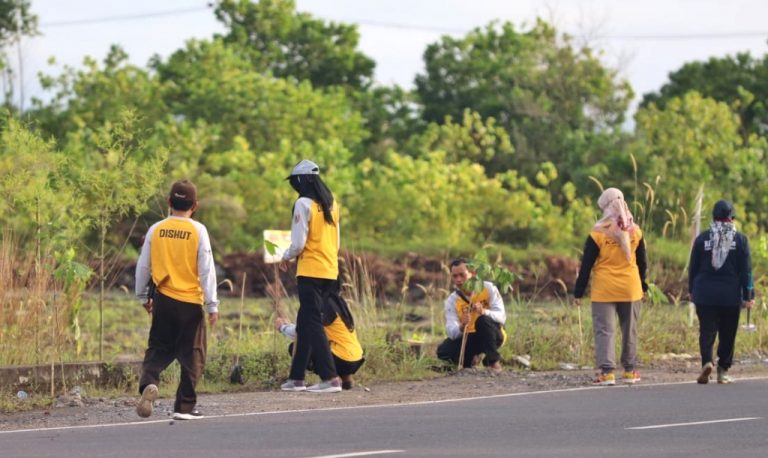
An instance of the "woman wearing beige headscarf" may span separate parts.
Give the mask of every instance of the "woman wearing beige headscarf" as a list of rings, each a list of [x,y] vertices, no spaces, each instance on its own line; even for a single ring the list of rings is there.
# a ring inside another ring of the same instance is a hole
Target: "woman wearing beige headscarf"
[[[642,231],[635,223],[621,191],[615,188],[607,188],[598,199],[598,205],[603,212],[602,218],[595,224],[586,240],[579,274],[574,291],[575,303],[579,306],[591,274],[592,278],[590,291],[595,344],[596,364],[601,370],[592,384],[597,385],[614,385],[616,380],[614,373],[616,368],[615,355],[615,317],[618,316],[622,332],[622,346],[621,363],[624,369],[623,379],[624,383],[635,383],[641,379],[636,369],[637,339],[637,325],[641,301],[647,288],[645,281],[647,262],[645,246]]]

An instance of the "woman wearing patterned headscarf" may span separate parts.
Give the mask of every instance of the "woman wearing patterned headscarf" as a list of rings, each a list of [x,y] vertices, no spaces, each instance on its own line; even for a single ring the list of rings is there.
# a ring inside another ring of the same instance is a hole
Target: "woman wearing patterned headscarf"
[[[595,224],[586,241],[574,293],[576,306],[580,305],[591,275],[592,279],[590,291],[595,344],[596,364],[601,370],[592,384],[597,385],[614,385],[616,380],[614,373],[616,367],[615,356],[615,317],[618,316],[622,332],[622,346],[621,363],[624,369],[623,382],[633,384],[641,379],[636,369],[637,339],[637,325],[641,301],[647,288],[645,281],[647,263],[645,245],[642,232],[636,224],[621,191],[615,188],[607,188],[598,199],[598,205],[603,212],[602,218]]]
[[[689,265],[689,292],[694,303],[699,320],[699,343],[702,362],[702,370],[697,380],[699,384],[706,384],[714,367],[712,354],[715,338],[718,337],[717,383],[731,383],[731,379],[727,374],[733,360],[735,339],[737,331],[741,307],[750,308],[754,305],[754,291],[752,278],[750,249],[747,237],[734,228],[735,209],[729,201],[719,200],[713,208],[713,221],[709,229],[698,236],[693,244]]]

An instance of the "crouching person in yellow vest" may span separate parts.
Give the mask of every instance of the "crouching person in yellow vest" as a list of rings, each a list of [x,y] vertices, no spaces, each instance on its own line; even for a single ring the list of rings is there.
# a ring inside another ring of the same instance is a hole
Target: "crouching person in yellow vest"
[[[490,282],[484,282],[484,289],[478,293],[472,293],[464,288],[465,283],[475,275],[469,271],[465,259],[460,258],[451,262],[450,266],[452,282],[456,290],[450,294],[445,303],[445,325],[448,338],[438,346],[437,355],[439,359],[459,364],[463,334],[466,327],[467,338],[464,354],[463,368],[471,367],[477,363],[481,354],[485,354],[482,364],[495,374],[501,372],[500,356],[498,350],[507,338],[503,327],[507,317],[502,298],[496,286]]]
[[[363,350],[355,333],[354,320],[346,303],[337,293],[331,293],[324,302],[322,313],[322,324],[329,343],[336,370],[342,381],[341,386],[345,391],[353,388],[353,376],[364,363]],[[284,335],[292,339],[296,338],[296,325],[283,318],[276,318],[275,327]],[[314,372],[311,359],[306,369]],[[289,353],[293,354],[293,342],[288,347]]]

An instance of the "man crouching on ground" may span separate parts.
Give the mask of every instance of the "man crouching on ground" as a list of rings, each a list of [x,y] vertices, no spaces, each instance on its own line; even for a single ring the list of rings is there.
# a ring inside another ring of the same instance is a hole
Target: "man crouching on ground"
[[[463,334],[466,326],[467,336],[463,367],[471,367],[479,358],[479,354],[484,354],[483,365],[496,375],[502,371],[498,349],[503,343],[506,337],[503,328],[506,318],[506,313],[501,295],[494,284],[486,281],[482,292],[474,293],[464,288],[466,283],[475,274],[468,270],[466,259],[459,258],[451,262],[450,267],[452,282],[456,289],[450,294],[445,303],[445,327],[448,338],[438,346],[437,355],[439,359],[459,364]]]

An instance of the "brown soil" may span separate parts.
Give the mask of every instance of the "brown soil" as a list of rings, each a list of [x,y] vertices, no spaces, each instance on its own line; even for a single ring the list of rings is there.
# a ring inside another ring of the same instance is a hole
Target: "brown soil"
[[[404,292],[408,301],[417,302],[425,298],[425,289],[436,291],[450,288],[447,264],[450,259],[424,256],[417,253],[407,253],[391,259],[376,254],[342,251],[341,256],[342,279],[349,284],[355,272],[364,271],[374,295],[380,299],[382,304],[387,303],[386,299],[400,300]],[[232,282],[232,290],[226,287],[220,287],[220,294],[239,296],[242,276],[246,274],[246,295],[250,297],[268,297],[277,274],[283,287],[278,293],[292,295],[296,293],[295,271],[279,272],[274,264],[264,264],[262,251],[251,253],[236,253],[227,255],[219,260],[217,272],[220,281],[226,278]],[[547,255],[528,259],[525,263],[505,265],[512,271],[521,275],[523,279],[514,286],[523,297],[535,296],[538,300],[564,296],[563,285],[572,293],[578,272],[579,260],[571,257]],[[108,283],[115,287],[123,286],[132,291],[135,263],[116,267],[115,273]],[[678,297],[687,286],[677,278],[666,276],[654,280],[665,293]],[[434,297],[442,296],[438,291]]]
[[[534,372],[507,368],[501,375],[493,376],[482,370],[472,369],[423,381],[398,382],[377,384],[365,387],[358,385],[351,390],[335,394],[287,393],[272,391],[247,392],[222,394],[201,394],[198,407],[205,415],[220,415],[253,412],[280,411],[387,404],[397,404],[535,391],[543,391],[590,386],[593,370]],[[133,422],[139,420],[135,413],[136,397],[122,397],[113,399],[89,398],[85,392],[81,403],[65,398],[58,401],[62,407],[0,415],[0,430],[7,430]],[[698,375],[699,365],[695,357],[669,359],[641,368],[642,380],[638,385],[674,382],[692,382]],[[760,362],[749,362],[734,366],[730,372],[735,379],[750,377],[768,377],[768,366]],[[170,415],[174,401],[166,397],[157,401],[155,411],[151,419],[167,419]],[[690,389],[707,389],[692,384]],[[600,389],[628,389],[619,386]],[[83,405],[69,408],[70,404]]]

